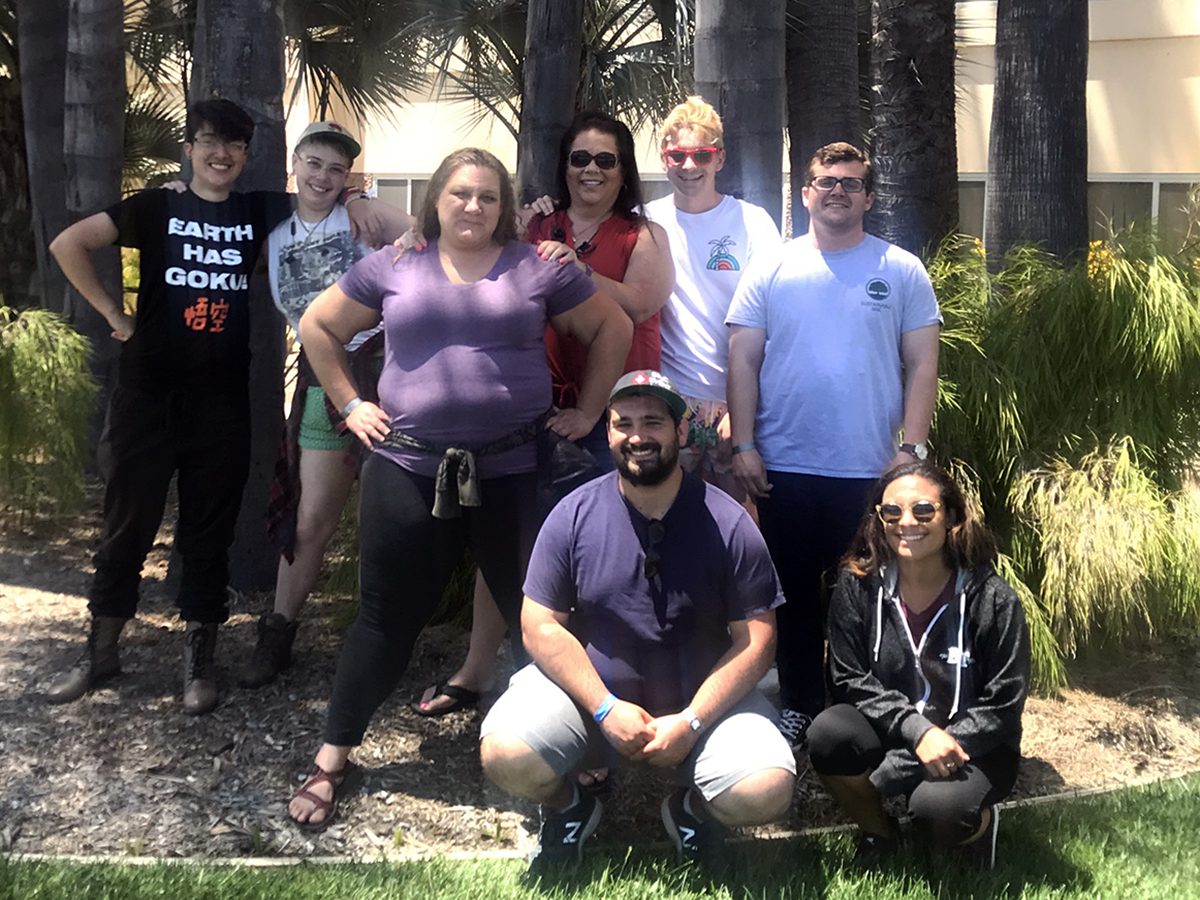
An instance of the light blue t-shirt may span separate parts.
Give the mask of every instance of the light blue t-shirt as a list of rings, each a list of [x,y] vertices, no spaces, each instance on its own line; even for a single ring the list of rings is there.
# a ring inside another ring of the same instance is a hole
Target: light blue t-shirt
[[[755,439],[767,469],[842,478],[874,478],[881,474],[897,452],[896,435],[903,423],[903,389],[899,340],[903,333],[942,322],[933,289],[922,263],[914,255],[869,234],[853,249],[821,253],[806,234],[785,244],[777,253],[760,253],[742,279],[725,322],[766,330],[765,356],[760,373]]]

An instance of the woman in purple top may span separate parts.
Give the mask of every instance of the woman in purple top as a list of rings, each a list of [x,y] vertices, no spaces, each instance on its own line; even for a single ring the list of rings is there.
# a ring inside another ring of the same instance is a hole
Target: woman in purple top
[[[316,375],[355,436],[375,451],[363,466],[360,520],[360,612],[347,637],[338,666],[322,745],[307,780],[291,801],[288,814],[303,827],[318,830],[333,820],[337,789],[348,771],[350,750],[360,743],[372,714],[393,690],[407,666],[415,639],[429,618],[464,548],[469,545],[519,643],[520,588],[536,528],[536,433],[547,427],[572,441],[589,432],[602,412],[631,344],[631,325],[618,306],[577,268],[539,259],[535,247],[516,241],[513,192],[507,171],[496,157],[480,149],[463,149],[450,154],[433,174],[419,220],[429,248],[400,257],[389,247],[367,257],[312,302],[300,323],[300,333]],[[588,345],[590,364],[578,407],[550,416],[551,381],[545,358],[544,335],[546,324]],[[377,405],[360,399],[343,347],[353,335],[382,321],[386,344]]]

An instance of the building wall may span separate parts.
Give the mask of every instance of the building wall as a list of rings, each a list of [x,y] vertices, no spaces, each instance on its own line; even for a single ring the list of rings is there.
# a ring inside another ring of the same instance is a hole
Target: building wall
[[[1178,209],[1190,186],[1200,181],[1200,0],[1091,0],[1088,92],[1089,170],[1098,235],[1110,221],[1115,226],[1152,215],[1173,221],[1180,218]],[[381,195],[403,206],[416,207],[429,175],[448,151],[461,146],[482,146],[494,152],[512,171],[516,161],[516,141],[505,127],[480,118],[469,105],[443,103],[431,96],[396,110],[391,121],[357,122],[342,109],[332,115],[357,133],[365,149],[354,170],[375,174]],[[962,0],[958,5],[960,43],[957,76],[958,151],[963,229],[980,234],[994,76],[995,0]],[[639,168],[652,198],[666,191],[652,128],[638,134]],[[289,118],[288,136],[293,142],[310,118],[302,99]]]

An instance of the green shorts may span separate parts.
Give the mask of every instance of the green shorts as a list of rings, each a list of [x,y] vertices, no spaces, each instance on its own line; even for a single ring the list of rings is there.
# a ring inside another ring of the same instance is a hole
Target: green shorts
[[[336,433],[326,411],[324,390],[319,386],[308,386],[298,439],[299,447],[307,449],[344,451],[351,447],[355,437],[349,431],[340,436]]]

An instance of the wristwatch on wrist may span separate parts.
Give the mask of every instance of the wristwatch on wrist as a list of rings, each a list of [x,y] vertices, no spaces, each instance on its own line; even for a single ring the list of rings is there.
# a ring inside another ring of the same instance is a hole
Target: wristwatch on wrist
[[[919,460],[926,460],[928,456],[928,447],[926,443],[902,443],[899,444],[899,450],[915,457]]]
[[[688,721],[691,731],[698,734],[702,729],[702,724],[694,712],[689,706],[682,710],[681,715]]]

